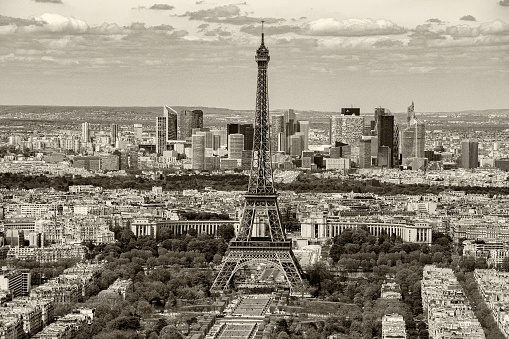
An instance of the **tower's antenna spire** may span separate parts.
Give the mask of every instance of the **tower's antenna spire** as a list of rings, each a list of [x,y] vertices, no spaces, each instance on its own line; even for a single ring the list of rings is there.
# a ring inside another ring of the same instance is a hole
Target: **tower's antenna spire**
[[[263,46],[264,42],[264,20],[261,21],[262,27],[261,25],[262,31],[261,37],[262,37],[261,43]]]

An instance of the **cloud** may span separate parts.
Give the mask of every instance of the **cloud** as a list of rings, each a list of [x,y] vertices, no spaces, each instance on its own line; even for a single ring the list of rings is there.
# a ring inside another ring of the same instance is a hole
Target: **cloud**
[[[464,15],[466,16],[462,16],[460,19],[460,20],[467,21],[476,21],[476,18],[471,15]]]
[[[205,23],[198,26],[199,29],[199,32],[202,32],[206,30],[210,25],[210,24]]]
[[[0,15],[0,26],[13,25],[20,27],[27,26],[35,25],[42,26],[42,23],[38,22],[33,19],[25,20],[27,19],[16,18]]]
[[[441,25],[445,24],[445,22],[437,18],[432,18],[430,19],[429,19],[425,22],[431,23],[435,23]]]
[[[42,24],[42,29],[46,31],[53,32],[63,32],[71,34],[74,33],[83,33],[88,31],[89,27],[87,23],[81,20],[70,17],[66,17],[58,14],[52,13],[45,13],[44,15],[38,16],[33,17],[32,19]]]
[[[221,28],[216,28],[216,29],[208,31],[206,31],[204,35],[207,36],[219,36],[224,37],[233,35],[231,33],[231,32],[226,31]]]
[[[90,30],[91,33],[102,34],[121,34],[125,33],[124,29],[120,27],[116,24],[115,23],[111,24],[107,23],[103,23],[103,24],[99,26],[93,27]]]
[[[133,22],[128,28],[132,30],[137,31],[145,30],[147,29],[145,25],[145,23],[137,22]]]
[[[189,17],[189,20],[199,20],[214,23],[220,23],[236,25],[242,25],[260,23],[263,19],[266,24],[277,24],[285,21],[285,19],[279,18],[266,18],[250,17],[245,15],[241,15],[241,10],[237,5],[232,4],[228,5],[220,6],[209,9],[191,12],[187,12],[181,17]]]
[[[234,17],[221,19],[214,19],[210,18],[205,21],[211,22],[222,23],[236,25],[242,25],[259,23],[263,20],[266,24],[277,24],[286,20],[282,18],[264,18],[244,16],[238,16]]]
[[[302,28],[297,26],[285,25],[280,26],[264,26],[264,33],[269,36],[282,34],[293,33],[302,33]],[[257,36],[261,35],[261,25],[247,25],[249,26],[244,26],[239,30],[242,32]]]
[[[501,0],[499,3],[500,6],[509,6],[509,0]]]
[[[413,66],[408,68],[408,72],[410,73],[414,73],[421,74],[429,73],[432,71],[437,69],[436,67],[424,66]]]
[[[447,27],[445,33],[453,37],[459,38],[460,37],[477,37],[481,35],[509,35],[509,25],[500,19],[494,20],[496,21],[481,24],[479,27],[471,27],[464,25],[460,25]]]
[[[310,35],[321,36],[362,36],[381,35],[402,34],[408,31],[407,30],[390,21],[386,20],[359,19],[337,20],[333,18],[323,18],[311,21],[307,24],[306,33]]]
[[[176,7],[166,4],[155,4],[150,7],[149,8],[149,9],[156,10],[171,10],[175,8]]]
[[[33,0],[36,2],[45,3],[62,4],[63,4],[62,0]]]
[[[231,4],[232,5],[227,5],[215,7],[211,9],[201,10],[193,12],[187,12],[182,16],[188,16],[190,20],[203,20],[207,21],[207,19],[228,18],[238,16],[240,15],[241,11],[239,7]]]
[[[176,29],[174,27],[170,25],[162,24],[163,25],[154,26],[150,28],[154,30],[167,31],[172,31]]]
[[[160,60],[145,60],[144,63],[145,65],[154,66],[158,65],[162,65],[164,63]]]

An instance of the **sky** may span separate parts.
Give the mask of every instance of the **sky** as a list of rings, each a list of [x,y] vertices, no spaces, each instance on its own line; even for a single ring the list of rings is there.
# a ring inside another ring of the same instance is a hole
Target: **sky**
[[[261,20],[264,20],[265,43],[271,54],[268,73],[270,109],[293,108],[297,110],[339,111],[341,107],[361,107],[362,111],[372,113],[375,107],[384,106],[394,112],[403,112],[414,100],[416,113],[509,108],[509,0],[270,0],[238,2],[215,0],[0,0],[0,105],[191,106],[218,107],[255,110],[257,68],[253,55],[260,44]]]

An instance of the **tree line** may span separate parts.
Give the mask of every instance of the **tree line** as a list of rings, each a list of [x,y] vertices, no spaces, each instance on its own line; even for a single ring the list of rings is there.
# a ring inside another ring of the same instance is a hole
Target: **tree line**
[[[193,189],[201,190],[208,188],[224,191],[246,191],[249,179],[246,175],[238,174],[227,174],[221,175],[215,174],[201,175],[197,174],[173,175],[161,174],[155,179],[128,174],[127,176],[117,177],[95,176],[89,177],[73,176],[50,176],[44,175],[34,176],[12,173],[0,173],[0,188],[15,189],[51,188],[62,191],[68,191],[68,187],[72,185],[91,185],[108,189],[126,189],[151,190],[153,186],[161,186],[165,190],[180,191],[178,190]],[[446,190],[464,191],[468,194],[478,194],[505,195],[509,194],[509,187],[489,187],[467,186],[448,187],[435,185],[415,184],[403,184],[381,183],[377,181],[361,181],[348,178],[318,178],[308,173],[301,173],[293,183],[275,183],[276,190],[293,191],[300,193],[310,192],[323,193],[372,193],[380,195],[388,195],[409,194],[413,195],[436,194]]]

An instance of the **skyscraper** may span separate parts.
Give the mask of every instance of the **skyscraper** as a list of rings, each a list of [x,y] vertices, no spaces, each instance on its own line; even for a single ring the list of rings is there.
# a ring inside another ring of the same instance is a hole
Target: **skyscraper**
[[[111,124],[110,127],[110,144],[114,146],[116,145],[117,137],[118,139],[119,128],[118,124]]]
[[[351,149],[351,156],[355,159],[357,159],[359,155],[359,151],[360,141],[364,133],[364,116],[360,116],[360,108],[341,108],[341,115],[331,116],[330,119],[329,141],[332,147],[334,147],[336,143],[344,143],[350,145]]]
[[[408,165],[412,162],[412,158],[424,158],[425,144],[425,123],[415,118],[414,105],[412,101],[412,105],[408,107],[407,112],[407,127],[401,131],[401,149],[402,165]]]
[[[472,169],[478,167],[478,142],[466,139],[461,142],[461,167],[467,169]]]
[[[286,118],[282,115],[272,115],[271,134],[271,151],[274,152],[285,151],[286,147],[286,141],[285,124],[284,119]]]
[[[371,141],[372,143],[371,137],[366,137],[362,139],[361,138],[359,149],[359,160],[358,164],[360,168],[367,168],[371,167]]]
[[[139,142],[143,141],[142,140],[143,130],[143,125],[141,124],[135,124],[134,123],[133,128],[135,139]]]
[[[178,113],[170,107],[168,106],[164,106],[164,116],[166,119],[166,140],[169,141],[178,140],[177,137],[177,117]]]
[[[192,169],[197,170],[203,170],[205,165],[205,135],[201,134],[194,134],[196,135],[192,135]]]
[[[289,141],[290,147],[290,155],[293,156],[300,156],[302,155],[303,147],[303,139],[302,135],[297,134],[293,134],[295,135],[290,136],[290,143]]]
[[[81,124],[81,140],[84,142],[90,142],[90,130],[89,123],[87,122],[85,122]]]
[[[375,109],[375,123],[377,132],[378,144],[379,151],[378,152],[378,157],[380,157],[378,160],[379,166],[393,167],[395,163],[394,159],[399,154],[399,150],[395,141],[395,131],[394,133],[395,126],[394,121],[394,117],[390,111],[384,108],[380,107]],[[387,147],[388,149],[381,150],[382,147]],[[385,157],[390,157],[386,159]]]
[[[244,135],[243,135],[239,133],[234,133],[236,134],[230,134],[228,137],[228,158],[233,159],[242,159],[242,152],[244,149]]]
[[[156,117],[156,152],[158,155],[162,155],[163,151],[166,151],[167,147],[166,125],[166,117],[162,116],[163,117],[159,116],[160,117]]]
[[[191,111],[187,110],[183,110],[178,113],[177,118],[177,140],[184,140],[192,136],[192,128],[203,128],[203,111],[199,110],[195,110]]]
[[[309,142],[309,121],[298,121],[297,124],[298,132],[300,132],[302,134],[303,138],[303,148],[304,150],[308,150]]]
[[[247,150],[252,150],[253,148],[253,143],[254,129],[252,124],[227,124],[227,135],[234,134],[242,134],[244,137],[244,149]]]

